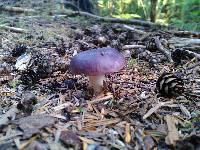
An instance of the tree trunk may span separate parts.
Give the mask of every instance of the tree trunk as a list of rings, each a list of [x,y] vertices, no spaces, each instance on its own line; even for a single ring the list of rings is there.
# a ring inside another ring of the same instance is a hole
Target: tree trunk
[[[151,10],[150,14],[150,18],[151,22],[155,22],[156,20],[156,12],[157,14],[156,10],[157,4],[157,0],[151,0],[151,8],[150,12]]]

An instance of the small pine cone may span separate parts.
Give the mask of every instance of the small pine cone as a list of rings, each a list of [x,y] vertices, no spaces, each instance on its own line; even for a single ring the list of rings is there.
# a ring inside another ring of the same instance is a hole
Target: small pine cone
[[[18,57],[24,53],[26,52],[27,48],[27,46],[23,44],[20,44],[16,45],[14,49],[13,49],[11,53],[13,57]]]
[[[20,79],[22,82],[22,84],[29,85],[31,86],[32,85],[36,83],[39,79],[39,75],[35,72],[32,70],[27,70],[26,72],[21,75]]]
[[[183,64],[184,59],[187,63],[187,61],[193,59],[194,57],[194,55],[193,54],[189,54],[188,52],[183,49],[174,49],[176,50],[172,51],[171,55],[172,59],[177,67],[177,65],[179,65]]]
[[[184,91],[184,84],[182,79],[171,73],[163,73],[158,79],[156,83],[156,87],[158,91],[162,96],[169,97],[177,96],[181,95]]]
[[[147,40],[146,46],[149,51],[154,52],[158,50],[155,40],[155,38],[151,38],[148,42]]]

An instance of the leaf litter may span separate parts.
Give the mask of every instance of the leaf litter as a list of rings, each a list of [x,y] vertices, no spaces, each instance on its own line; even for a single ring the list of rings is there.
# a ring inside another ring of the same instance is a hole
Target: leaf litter
[[[38,133],[41,131],[38,129],[42,129],[42,128],[47,126],[47,127],[54,124],[55,123],[55,119],[51,116],[46,114],[36,114],[38,115],[33,115],[21,118],[14,121],[12,122],[17,125],[18,125],[21,130],[23,130],[24,134],[24,138],[26,138],[30,137],[34,134]]]
[[[173,57],[178,50],[170,42],[171,37],[176,38],[175,36],[164,31],[157,30],[153,32],[150,28],[144,30],[150,34],[144,35],[139,35],[145,32],[136,33],[115,24],[107,24],[84,22],[78,22],[68,18],[53,20],[40,16],[39,18],[22,15],[20,19],[25,25],[20,27],[27,29],[28,33],[14,33],[10,31],[2,31],[4,41],[0,50],[0,86],[1,90],[0,113],[0,145],[1,149],[11,148],[14,149],[66,149],[66,148],[91,150],[96,149],[135,149],[174,148],[181,149],[184,142],[190,148],[198,148],[200,144],[198,141],[200,134],[199,126],[200,122],[199,117],[199,60],[188,57],[186,60],[177,60],[177,63],[184,64],[177,67],[168,61],[168,52],[174,52]],[[106,75],[105,89],[98,97],[92,97],[91,91],[87,88],[88,80],[85,76],[80,75],[74,76],[68,70],[70,59],[79,52],[92,48],[110,46],[119,49],[126,57],[127,66],[117,73]],[[187,93],[176,97],[169,98],[159,94],[155,88],[157,79],[161,76],[164,71],[179,74],[185,83]],[[15,21],[16,18],[6,13],[10,23]],[[16,2],[25,7],[30,7],[28,2],[22,3]],[[48,2],[41,4],[45,6],[43,10],[48,11]],[[127,48],[133,45],[141,45],[136,48]],[[167,53],[161,53],[167,49]],[[126,48],[125,52],[122,47]]]

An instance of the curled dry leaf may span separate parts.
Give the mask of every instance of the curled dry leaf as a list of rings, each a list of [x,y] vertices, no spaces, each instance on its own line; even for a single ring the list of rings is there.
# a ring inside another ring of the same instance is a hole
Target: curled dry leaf
[[[176,127],[176,125],[178,122],[173,116],[167,115],[165,118],[167,125],[168,130],[168,134],[165,139],[166,144],[171,145],[175,145],[175,142],[179,140],[180,136],[179,137],[179,133]]]
[[[130,143],[131,139],[130,126],[130,124],[128,123],[126,123],[125,130],[125,141],[126,143]]]
[[[20,129],[21,128],[24,132],[24,137],[26,138],[32,136],[34,134],[39,133],[39,129],[43,128],[44,127],[49,126],[55,123],[55,119],[53,117],[46,114],[39,114],[37,115],[30,116],[22,118],[21,118],[13,122],[14,123],[18,125]]]
[[[38,141],[33,141],[32,143],[25,148],[25,150],[45,150],[45,144],[42,143]]]

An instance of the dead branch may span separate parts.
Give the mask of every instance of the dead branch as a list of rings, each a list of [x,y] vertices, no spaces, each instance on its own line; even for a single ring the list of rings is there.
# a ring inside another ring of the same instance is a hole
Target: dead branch
[[[0,29],[8,30],[13,32],[20,33],[25,33],[28,31],[26,30],[21,28],[11,27],[3,25],[0,25]]]
[[[187,50],[184,50],[190,54],[192,54],[198,59],[200,59],[200,54]]]
[[[139,34],[147,34],[147,33],[141,30],[139,30],[134,27],[133,27],[126,25],[122,24],[124,25],[119,25],[119,27],[127,29]]]
[[[183,49],[189,50],[195,52],[193,51],[199,52],[200,50],[200,46],[194,46],[192,47],[183,47]]]
[[[191,47],[196,46],[200,46],[200,39],[188,38],[184,38],[174,37],[168,40],[169,44],[172,44],[173,46],[179,48],[177,47],[181,47],[182,48],[187,46],[187,47],[191,46],[189,47],[193,46]]]
[[[92,14],[87,12],[79,11],[61,11],[63,12],[58,12],[67,16],[77,16],[77,15],[86,17],[94,19],[98,21],[107,22],[114,23],[129,24],[139,25],[142,26],[146,27],[161,26],[157,24],[151,22],[145,21],[134,19],[127,19],[115,18],[103,17]]]
[[[159,50],[160,51],[167,57],[170,62],[173,62],[173,60],[172,60],[170,52],[167,51],[162,45],[159,39],[157,38],[159,37],[155,37],[155,41],[156,45]]]
[[[17,13],[23,13],[27,12],[28,13],[32,13],[36,11],[34,9],[30,9],[18,7],[2,6],[1,9],[1,11],[16,12]]]
[[[142,48],[146,48],[146,46],[142,45],[124,45],[122,48],[123,50],[132,49]]]
[[[200,38],[200,32],[190,31],[172,31],[172,33],[176,36],[180,37],[189,36]]]

